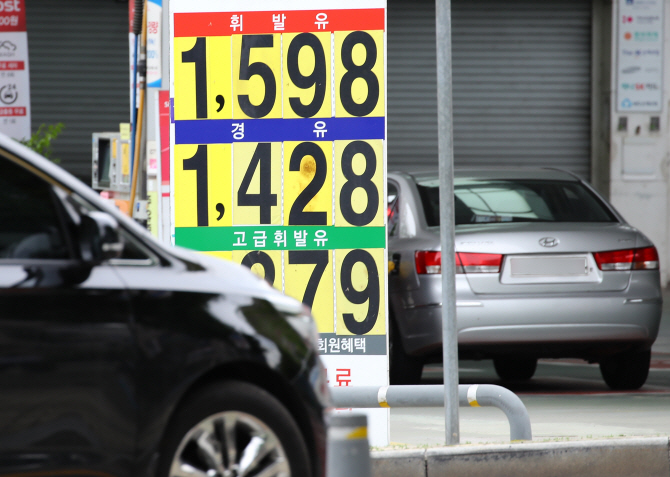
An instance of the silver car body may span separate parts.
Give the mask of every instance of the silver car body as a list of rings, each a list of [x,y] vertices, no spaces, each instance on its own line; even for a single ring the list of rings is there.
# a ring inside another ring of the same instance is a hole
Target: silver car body
[[[648,247],[654,245],[640,231],[628,225],[616,211],[585,182],[566,172],[555,170],[457,170],[454,182],[487,178],[577,181],[599,198],[614,218],[614,222],[600,223],[520,222],[459,225],[455,227],[455,247],[457,252],[504,254],[500,273],[460,273],[456,275],[457,317],[459,352],[460,357],[487,358],[510,355],[527,355],[536,358],[555,358],[574,357],[596,362],[625,350],[649,350],[658,333],[662,301],[659,270],[601,271],[595,263],[593,252]],[[439,226],[428,226],[416,182],[430,180],[431,175],[411,175],[404,173],[388,173],[389,193],[397,192],[397,202],[393,204],[396,216],[390,219],[389,258],[397,264],[389,279],[389,304],[406,354],[429,360],[441,358],[441,274],[418,274],[414,257],[417,251],[440,250]],[[565,273],[565,269],[586,261],[588,272],[577,276]]]

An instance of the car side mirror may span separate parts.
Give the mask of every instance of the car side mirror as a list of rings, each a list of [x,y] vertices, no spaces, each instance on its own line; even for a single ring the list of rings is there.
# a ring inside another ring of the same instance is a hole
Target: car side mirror
[[[82,260],[86,263],[94,265],[99,264],[106,260],[120,257],[123,251],[124,245],[119,232],[118,222],[110,215],[104,212],[93,211],[81,217],[81,222],[79,226],[79,242]]]

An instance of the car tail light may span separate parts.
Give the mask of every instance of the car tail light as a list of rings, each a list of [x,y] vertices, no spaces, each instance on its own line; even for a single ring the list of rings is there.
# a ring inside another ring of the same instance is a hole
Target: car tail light
[[[441,252],[437,251],[417,251],[415,254],[415,259],[416,269],[418,274],[441,274]]]
[[[633,261],[633,269],[640,270],[654,270],[659,268],[659,257],[656,249],[653,245],[652,247],[639,248],[635,250],[635,255]]]
[[[600,270],[606,271],[645,270],[654,270],[659,268],[659,260],[657,251],[655,247],[650,247],[601,252],[597,252],[593,254],[595,260]]]
[[[455,259],[456,273],[460,274],[465,273],[499,273],[503,257],[503,254],[468,253],[456,252]],[[441,252],[437,251],[417,251],[415,254],[416,269],[418,274],[437,274],[441,273]]]
[[[471,253],[457,252],[457,264],[459,261],[465,273],[499,273],[500,271],[503,255],[501,254],[477,253]]]

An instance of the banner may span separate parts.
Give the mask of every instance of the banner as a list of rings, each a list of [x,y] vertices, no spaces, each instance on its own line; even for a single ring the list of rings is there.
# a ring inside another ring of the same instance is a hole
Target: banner
[[[618,5],[619,12],[618,19],[617,88],[617,111],[622,112],[660,112],[663,108],[663,27],[664,21],[663,0],[619,0]]]

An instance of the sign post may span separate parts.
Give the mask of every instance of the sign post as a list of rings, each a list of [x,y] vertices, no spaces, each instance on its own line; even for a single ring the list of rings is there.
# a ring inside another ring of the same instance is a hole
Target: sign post
[[[0,131],[9,136],[19,140],[28,139],[31,134],[29,64],[25,4],[25,0],[13,0],[0,3]]]
[[[387,330],[386,312],[387,272],[385,194],[386,176],[386,27],[385,0],[288,0],[280,5],[271,2],[170,0],[172,71],[172,162],[174,243],[246,265],[278,289],[311,307],[321,334],[319,346],[331,386],[388,385]],[[388,409],[367,410],[371,445],[388,444]]]

